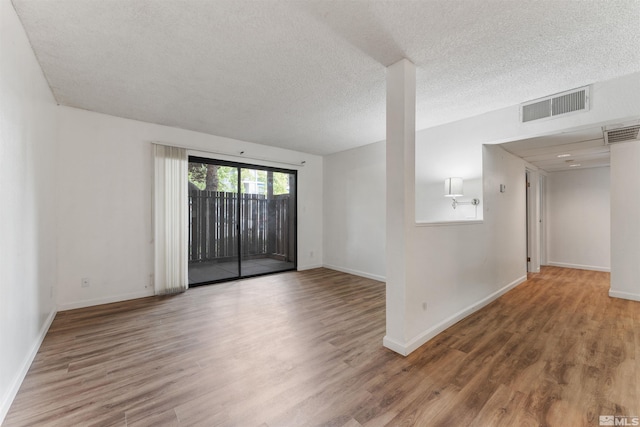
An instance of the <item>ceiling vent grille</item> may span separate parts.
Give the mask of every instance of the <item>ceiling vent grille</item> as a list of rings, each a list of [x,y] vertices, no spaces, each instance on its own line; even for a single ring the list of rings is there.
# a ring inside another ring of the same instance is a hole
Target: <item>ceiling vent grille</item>
[[[576,112],[584,112],[589,110],[589,87],[587,86],[547,97],[531,101],[521,104],[521,119],[523,123],[541,119],[554,117]]]
[[[606,145],[622,142],[635,140],[640,139],[640,125],[631,126],[614,129],[605,129],[603,133],[604,133],[604,139]]]

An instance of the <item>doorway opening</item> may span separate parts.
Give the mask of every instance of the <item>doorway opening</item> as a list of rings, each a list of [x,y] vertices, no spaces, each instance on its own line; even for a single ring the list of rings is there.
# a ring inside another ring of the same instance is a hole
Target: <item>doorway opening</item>
[[[297,224],[296,205],[297,171],[238,163],[191,156],[189,162],[189,287],[291,270],[295,270],[297,266],[296,246]]]
[[[546,224],[543,219],[546,208],[545,202],[546,194],[546,183],[545,176],[537,170],[526,168],[525,177],[526,193],[526,250],[527,272],[532,273],[539,273],[541,265],[546,265],[546,241],[545,237],[546,233]]]

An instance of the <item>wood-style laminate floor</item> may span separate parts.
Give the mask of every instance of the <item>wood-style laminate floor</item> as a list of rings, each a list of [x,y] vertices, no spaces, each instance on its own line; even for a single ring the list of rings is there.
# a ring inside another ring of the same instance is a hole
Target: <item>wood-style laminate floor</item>
[[[609,274],[549,267],[488,306],[450,328],[406,358],[381,347],[385,326],[385,284],[325,269],[288,273],[193,289],[176,297],[150,298],[58,313],[3,425],[7,426],[295,426],[318,425],[351,426],[413,425],[424,426],[598,426],[600,415],[640,416],[640,303],[608,298]]]

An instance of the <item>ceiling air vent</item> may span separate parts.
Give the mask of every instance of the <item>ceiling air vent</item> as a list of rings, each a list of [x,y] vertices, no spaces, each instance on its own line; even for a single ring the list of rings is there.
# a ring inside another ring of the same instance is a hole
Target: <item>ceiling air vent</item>
[[[621,127],[610,129],[605,128],[603,129],[605,144],[609,145],[610,144],[640,139],[640,125],[632,125],[634,126]]]
[[[531,101],[521,104],[521,119],[523,123],[541,119],[548,118],[575,112],[589,111],[589,87],[587,86],[539,99]]]

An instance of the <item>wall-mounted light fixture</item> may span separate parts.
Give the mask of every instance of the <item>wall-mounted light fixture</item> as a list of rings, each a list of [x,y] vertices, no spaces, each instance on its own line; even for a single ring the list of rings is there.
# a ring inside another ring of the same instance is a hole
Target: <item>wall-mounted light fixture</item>
[[[459,177],[451,177],[444,180],[445,181],[444,196],[452,198],[452,205],[453,209],[456,209],[457,205],[471,205],[476,206],[480,203],[479,199],[475,198],[470,201],[464,201],[466,202],[459,201],[455,198],[463,196],[463,179]]]

